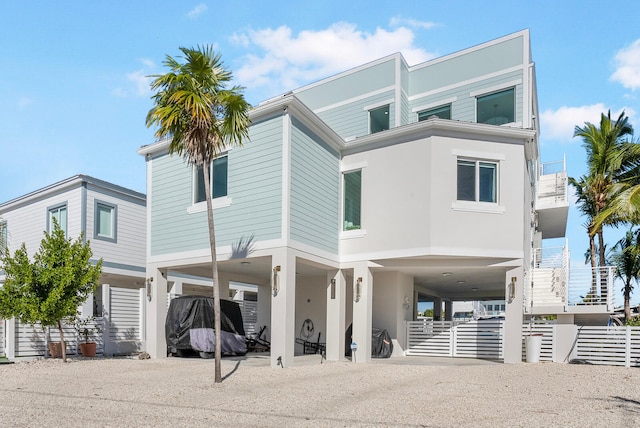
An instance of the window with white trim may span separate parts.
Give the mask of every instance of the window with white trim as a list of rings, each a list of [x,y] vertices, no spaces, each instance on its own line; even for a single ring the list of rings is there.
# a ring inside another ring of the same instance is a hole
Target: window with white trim
[[[3,220],[0,220],[0,253],[2,253],[7,247],[7,234],[8,236],[7,229],[7,222]]]
[[[417,112],[418,117],[418,121],[423,121],[435,116],[442,119],[451,119],[451,104],[448,104],[440,106]]]
[[[390,105],[386,105],[369,110],[369,125],[371,134],[379,132],[388,130],[390,126]]]
[[[361,169],[343,173],[343,231],[353,230],[357,230],[361,229],[361,193],[362,171]]]
[[[116,241],[117,219],[117,207],[114,205],[99,201],[95,201],[95,216],[94,237],[97,239],[107,240],[115,242]]]
[[[482,160],[464,159],[458,159],[457,164],[457,201],[466,201],[498,203],[497,192],[498,164],[494,162]]]
[[[515,88],[508,89],[480,96],[478,96],[476,101],[477,105],[477,123],[481,123],[499,125],[515,122]]]
[[[61,230],[67,233],[67,204],[62,204],[52,207],[48,208],[47,231],[52,233],[54,224],[52,219],[56,220]]]
[[[212,199],[228,196],[228,156],[224,155],[213,160],[210,169],[210,179],[212,194]],[[194,203],[202,202],[206,200],[205,186],[203,168],[198,166],[195,173]]]

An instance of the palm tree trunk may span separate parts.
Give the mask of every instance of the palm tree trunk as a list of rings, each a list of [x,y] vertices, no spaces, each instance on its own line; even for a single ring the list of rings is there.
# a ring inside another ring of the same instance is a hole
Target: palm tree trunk
[[[589,234],[590,252],[590,261],[592,272],[591,271],[592,279],[591,289],[589,295],[585,297],[588,303],[593,300],[597,294],[597,280],[596,257],[596,253],[597,253],[595,244],[595,240],[593,235]]]
[[[597,232],[598,238],[599,263],[600,273],[600,296],[602,297],[605,291],[608,290],[607,277],[606,267],[607,263],[605,253],[605,245],[603,235],[603,231],[601,227]]]
[[[212,197],[210,177],[210,163],[205,162],[203,165],[203,171],[206,197],[208,226],[211,251],[214,306],[215,352],[215,383],[222,383],[221,368],[221,326],[220,303],[220,289],[218,275],[217,257],[213,211],[212,204]]]
[[[66,362],[66,343],[64,339],[64,335],[62,326],[60,320],[58,320],[58,327],[60,336],[61,348],[63,362]]]
[[[627,278],[624,289],[624,306],[625,322],[630,320],[630,304],[631,282],[631,278]]]

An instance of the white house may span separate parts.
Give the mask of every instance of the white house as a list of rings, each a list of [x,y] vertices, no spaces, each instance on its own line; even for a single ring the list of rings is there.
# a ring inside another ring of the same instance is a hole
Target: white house
[[[87,300],[81,309],[82,316],[104,317],[103,351],[110,354],[135,352],[144,349],[144,298],[146,228],[146,198],[144,194],[85,175],[77,175],[0,204],[0,245],[7,246],[12,253],[24,242],[30,255],[37,251],[45,232],[52,229],[52,219],[56,218],[69,237],[74,239],[83,234],[85,240],[90,241],[94,261],[103,258],[103,272],[97,292]],[[46,336],[40,328],[22,324],[13,320],[0,320],[0,343],[7,358],[44,356]],[[74,341],[69,340],[69,352],[74,352]],[[5,278],[0,270],[0,286]],[[57,337],[57,332],[52,329],[52,336]]]
[[[249,139],[242,148],[231,148],[213,162],[213,194],[222,296],[226,295],[230,281],[257,285],[257,326],[267,326],[273,366],[280,357],[286,367],[301,349],[296,343],[301,326],[309,318],[315,325],[314,339],[326,342],[326,358],[333,361],[344,357],[346,328],[352,323],[358,362],[369,360],[372,327],[387,329],[395,343],[394,355],[401,355],[406,343],[404,322],[414,320],[418,300],[444,301],[450,315],[451,301],[505,300],[504,362],[521,362],[523,317],[535,312],[539,300],[532,295],[532,272],[545,264],[538,257],[543,238],[564,237],[568,207],[565,168],[549,171],[540,163],[536,79],[527,29],[483,44],[410,67],[401,54],[390,55],[266,101],[252,109]],[[178,156],[169,156],[167,140],[139,148],[147,163],[147,281],[150,287],[147,315],[147,351],[154,357],[165,357],[164,322],[167,306],[168,276],[176,274],[210,278],[210,257],[201,174]],[[536,288],[555,287],[543,313],[567,313],[566,283],[553,285],[561,266],[536,282]]]

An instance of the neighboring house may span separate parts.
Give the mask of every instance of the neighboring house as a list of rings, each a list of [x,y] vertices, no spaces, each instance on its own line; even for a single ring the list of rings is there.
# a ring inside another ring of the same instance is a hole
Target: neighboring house
[[[409,67],[401,54],[391,55],[265,101],[251,111],[252,125],[245,146],[224,151],[213,163],[213,199],[222,296],[227,295],[230,281],[258,285],[256,326],[267,326],[273,366],[280,357],[286,367],[301,349],[295,342],[310,319],[316,328],[309,340],[325,342],[327,360],[341,359],[349,339],[357,343],[357,362],[369,360],[372,327],[388,329],[395,346],[394,355],[402,355],[405,338],[405,321],[415,319],[417,301],[443,302],[451,315],[451,301],[505,300],[504,362],[521,361],[525,290],[531,287],[534,247],[540,247],[543,238],[564,237],[568,207],[565,170],[554,171],[549,179],[541,174],[535,69],[530,50],[529,32],[525,30],[446,56]],[[161,141],[138,149],[147,160],[147,275],[152,291],[147,313],[147,351],[156,358],[166,355],[164,333],[167,275],[176,274],[211,277],[202,173],[186,164],[180,156],[168,154],[168,141]],[[349,324],[353,324],[353,338],[344,339]],[[555,187],[540,186],[553,178]]]
[[[23,242],[32,256],[38,249],[45,232],[52,229],[52,218],[56,219],[69,238],[74,239],[84,233],[84,239],[90,241],[94,261],[103,258],[103,272],[98,290],[85,303],[80,309],[82,316],[104,317],[104,330],[103,334],[104,352],[111,354],[135,352],[144,349],[144,298],[146,227],[146,198],[144,194],[84,175],[77,175],[1,204],[0,205],[0,245],[5,245],[13,253]],[[38,326],[23,325],[15,320],[0,320],[6,336],[4,351],[9,358],[45,355],[45,334]],[[74,351],[73,332],[70,328],[69,349]],[[57,340],[57,331],[51,329],[52,340]],[[0,287],[5,278],[0,270]]]

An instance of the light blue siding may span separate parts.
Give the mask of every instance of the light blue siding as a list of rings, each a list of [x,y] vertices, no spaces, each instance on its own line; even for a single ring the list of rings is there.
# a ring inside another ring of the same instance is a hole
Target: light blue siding
[[[409,87],[412,95],[418,94],[455,84],[509,68],[522,65],[524,44],[523,37],[516,37],[511,39],[457,56],[440,61],[428,62],[411,70]]]
[[[391,90],[376,95],[357,100],[351,103],[329,110],[318,113],[318,116],[343,138],[356,137],[369,134],[369,114],[365,107],[378,104],[387,100],[395,100],[395,92]],[[395,103],[391,101],[389,114],[390,118],[390,128],[395,127]]]
[[[253,124],[250,129],[250,138],[242,148],[234,148],[229,153],[229,174],[228,195],[232,200],[231,206],[214,209],[217,245],[222,246],[234,244],[242,237],[255,236],[255,241],[281,238],[282,168],[282,120],[279,116],[269,120]],[[163,155],[152,160],[151,231],[151,254],[156,255],[203,249],[209,247],[206,211],[189,214],[186,210],[192,206],[192,169],[178,156]]]
[[[291,177],[290,236],[294,240],[334,254],[338,254],[339,216],[339,187],[340,183],[339,154],[327,145],[297,120],[292,119]]]
[[[476,122],[475,109],[476,97],[470,97],[470,92],[481,91],[486,88],[488,92],[492,88],[501,87],[505,84],[505,89],[514,85],[508,86],[512,81],[523,80],[522,71],[515,71],[467,85],[461,86],[426,97],[418,98],[411,100],[409,107],[409,122],[417,122],[417,113],[410,110],[424,105],[437,104],[453,97],[457,97],[456,101],[452,103],[452,119],[461,121],[472,122]],[[515,90],[516,122],[521,122],[523,113],[523,84],[521,83],[515,86]]]
[[[395,85],[395,66],[396,58],[390,58],[387,61],[356,72],[350,72],[332,80],[328,80],[321,85],[304,88],[295,95],[312,110],[328,106],[384,88]]]

